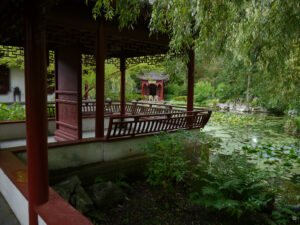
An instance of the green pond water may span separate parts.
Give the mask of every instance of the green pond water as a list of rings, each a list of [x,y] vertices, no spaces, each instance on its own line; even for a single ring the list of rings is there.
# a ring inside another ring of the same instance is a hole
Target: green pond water
[[[284,126],[286,119],[285,117],[272,116],[265,114],[239,114],[215,112],[206,126],[203,131],[221,140],[220,146],[213,150],[213,152],[220,152],[224,154],[229,154],[234,151],[244,151],[256,163],[261,167],[273,167],[278,166],[284,169],[289,177],[300,177],[300,135],[286,132]]]

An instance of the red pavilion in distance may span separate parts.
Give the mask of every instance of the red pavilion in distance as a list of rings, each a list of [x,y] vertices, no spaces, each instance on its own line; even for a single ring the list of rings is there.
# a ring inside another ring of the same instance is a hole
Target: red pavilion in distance
[[[163,95],[164,84],[169,80],[169,76],[168,75],[164,75],[162,71],[148,71],[146,72],[142,72],[142,74],[138,74],[137,76],[138,78],[141,82],[141,93],[143,96],[152,96],[152,98],[150,97],[151,99],[160,101],[164,100],[164,93]]]

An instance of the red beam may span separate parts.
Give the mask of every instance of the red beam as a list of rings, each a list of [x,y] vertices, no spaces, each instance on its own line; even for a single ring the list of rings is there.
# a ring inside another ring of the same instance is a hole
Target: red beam
[[[125,57],[121,57],[120,59],[120,63],[121,79],[120,96],[120,109],[121,115],[125,115],[126,106],[125,89],[125,79],[126,63],[126,59]]]
[[[25,19],[25,81],[26,103],[26,130],[27,152],[28,180],[29,208],[29,225],[38,225],[37,215],[35,208],[40,205],[47,202],[49,197],[49,187],[48,166],[47,143],[48,128],[47,111],[47,91],[46,87],[47,75],[46,39],[44,30],[42,20],[38,15],[40,14],[38,7],[40,1],[32,0],[26,0]]]
[[[96,45],[96,119],[95,134],[96,138],[99,138],[104,137],[104,88],[105,70],[105,66],[106,46],[105,35],[104,24],[101,20],[97,28]]]
[[[188,71],[188,88],[187,105],[187,111],[193,111],[194,93],[194,59],[195,55],[194,54],[194,50],[190,50],[189,53]]]

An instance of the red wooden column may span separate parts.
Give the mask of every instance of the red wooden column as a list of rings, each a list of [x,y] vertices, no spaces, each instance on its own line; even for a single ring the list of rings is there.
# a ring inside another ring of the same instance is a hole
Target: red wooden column
[[[105,36],[104,23],[105,22],[101,21],[98,25],[96,39],[96,93],[96,116],[95,133],[95,137],[98,138],[104,137],[104,90],[105,68],[106,47]]]
[[[163,87],[164,89],[164,84],[162,81],[161,88],[161,93],[160,100],[164,100],[164,94]]]
[[[25,10],[25,44],[25,76],[26,108],[26,130],[27,152],[28,181],[29,211],[29,225],[38,225],[38,219],[35,210],[36,206],[40,205],[48,201],[49,195],[49,188],[47,144],[48,129],[47,110],[47,99],[46,84],[47,78],[46,45],[45,31],[42,25],[41,27],[42,19],[38,14],[41,10],[38,7],[40,1],[34,0],[27,0],[24,4],[26,5]]]
[[[194,93],[194,50],[190,50],[189,53],[188,71],[188,87],[187,104],[187,111],[193,111],[193,107]]]
[[[88,84],[85,84],[85,95],[84,96],[85,100],[88,100],[89,95],[88,90],[89,89]]]
[[[142,80],[141,82],[141,94],[143,97],[144,93],[144,84]]]
[[[126,105],[125,88],[125,79],[126,63],[126,59],[125,57],[121,57],[120,60],[120,64],[121,78],[120,95],[120,111],[121,115],[125,115],[126,111]]]
[[[56,123],[55,140],[60,141],[77,140],[82,138],[82,92],[81,87],[82,83],[81,74],[81,53],[79,47],[74,45],[59,47],[56,51],[55,55],[56,73],[56,89],[55,93],[56,97]]]

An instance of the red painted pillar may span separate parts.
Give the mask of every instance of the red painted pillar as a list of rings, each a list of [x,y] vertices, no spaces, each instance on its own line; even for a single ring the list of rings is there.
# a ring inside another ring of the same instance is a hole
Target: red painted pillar
[[[145,92],[148,97],[149,95],[149,85],[147,81],[146,90]]]
[[[85,100],[88,100],[88,95],[89,97],[88,91],[88,87],[89,89],[88,84],[85,84]]]
[[[141,82],[141,94],[143,97],[144,93],[144,84],[142,80]]]
[[[25,81],[26,103],[26,130],[27,152],[28,181],[29,211],[29,225],[38,225],[38,219],[35,210],[36,206],[40,205],[48,201],[49,195],[49,189],[47,141],[48,130],[47,109],[47,96],[46,87],[47,75],[46,44],[45,31],[43,26],[39,26],[42,24],[42,19],[39,15],[40,15],[39,1],[35,0],[27,0],[25,3],[25,44]]]
[[[164,100],[164,83],[162,81],[161,90],[161,100]]]
[[[126,59],[125,57],[121,57],[120,59],[120,63],[121,79],[120,96],[120,111],[121,115],[125,115],[126,111],[126,106],[125,89],[125,79],[126,63]]]
[[[96,39],[96,93],[96,114],[95,135],[97,138],[104,137],[104,90],[105,68],[106,47],[105,36],[104,23],[105,22],[101,21],[98,25]]]
[[[187,105],[187,111],[193,111],[193,107],[194,93],[194,50],[190,50],[189,53],[188,71],[188,88]]]

